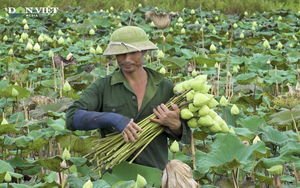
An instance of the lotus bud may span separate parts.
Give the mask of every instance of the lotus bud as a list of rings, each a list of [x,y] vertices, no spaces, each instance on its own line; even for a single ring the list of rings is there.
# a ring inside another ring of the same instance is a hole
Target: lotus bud
[[[177,84],[176,84],[173,89],[173,92],[176,93],[182,93],[184,91],[183,84],[181,83]]]
[[[216,34],[216,30],[214,28],[212,31],[212,34],[216,35],[214,34]]]
[[[193,8],[190,13],[192,15],[196,14],[195,13],[195,10]]]
[[[191,87],[192,87],[194,91],[200,91],[201,90],[203,86],[206,81],[207,80],[202,80],[198,79],[200,80],[195,80],[191,83]]]
[[[192,104],[194,103],[189,103],[188,105],[188,109],[192,112],[197,112],[200,108],[201,107],[196,107]]]
[[[214,124],[214,120],[208,115],[204,116],[203,116],[199,118],[198,123],[199,125],[204,126],[212,126]]]
[[[173,32],[173,28],[171,27],[169,31],[172,32]]]
[[[40,50],[40,45],[37,43],[36,43],[33,48],[35,52],[36,51],[39,52]]]
[[[8,173],[10,172],[6,172],[4,178],[5,182],[11,182],[12,179],[10,174]]]
[[[261,141],[261,140],[256,134],[256,136],[253,140],[253,144],[255,144],[259,141]]]
[[[203,31],[203,27],[201,27],[199,31],[202,32]]]
[[[244,38],[244,34],[242,32],[239,37],[242,39]]]
[[[138,174],[137,177],[136,183],[138,187],[138,188],[142,188],[146,187],[147,183],[146,179],[142,176]]]
[[[72,41],[70,37],[67,38],[67,43],[71,43]]]
[[[206,62],[203,66],[204,69],[208,68],[207,67]]]
[[[154,25],[153,20],[150,25],[152,26],[150,27],[155,27],[155,23]]]
[[[8,55],[13,55],[13,49],[11,48],[8,53]]]
[[[27,24],[27,20],[25,19],[23,19],[22,22],[23,24]]]
[[[207,106],[212,109],[212,108],[216,107],[219,103],[213,98],[208,102]]]
[[[28,30],[29,28],[29,27],[26,23],[24,26],[24,30]]]
[[[229,35],[228,30],[225,34],[225,36],[228,36]]]
[[[219,17],[218,19],[218,16],[215,16],[215,21],[218,21]]]
[[[247,16],[248,14],[247,10],[246,12],[245,10],[244,15]]]
[[[71,22],[71,19],[69,18],[67,18],[66,22]]]
[[[19,93],[14,87],[12,90],[12,95],[13,97],[17,97],[19,94]]]
[[[122,27],[123,25],[122,26],[121,22],[119,22],[118,27]]]
[[[231,127],[229,130],[230,133],[235,134],[235,132],[233,128]]]
[[[102,54],[103,52],[102,48],[98,45],[97,44],[96,50],[96,54]]]
[[[207,23],[208,22],[206,18],[204,18],[204,22]]]
[[[210,51],[214,52],[215,50],[216,52],[216,48],[214,44],[211,44],[210,49]]]
[[[183,20],[180,16],[178,19],[179,24],[180,23],[184,22],[183,21]]]
[[[251,30],[254,31],[256,30],[255,26],[252,26]]]
[[[198,123],[196,118],[191,118],[191,119],[187,121],[187,125],[191,128],[196,128],[200,126]]]
[[[198,20],[196,20],[194,24],[200,24]]]
[[[113,6],[111,6],[110,9],[111,12],[115,11],[114,10]]]
[[[231,114],[234,115],[238,115],[239,114],[239,110],[237,106],[234,104],[231,109]]]
[[[220,104],[219,102],[220,106],[224,107],[227,106],[227,101],[225,97],[223,95],[220,100]]]
[[[282,49],[282,43],[279,41],[277,45],[278,50],[279,49]]]
[[[54,56],[53,52],[52,51],[51,49],[48,54],[48,58],[49,56],[50,58]]]
[[[42,71],[40,67],[39,67],[37,71],[40,76],[42,73]]]
[[[89,53],[91,54],[95,54],[95,49],[92,47],[90,47]]]
[[[63,37],[60,37],[58,41],[58,44],[63,44],[64,42],[64,41]]]
[[[166,70],[163,66],[159,71],[160,73],[164,75],[166,72]]]
[[[18,83],[16,81],[14,85],[17,85],[18,87]]]
[[[74,25],[76,22],[76,20],[74,18],[72,22]]]
[[[9,124],[5,118],[4,117],[1,123],[1,125],[8,124]]]
[[[219,42],[219,46],[222,46],[222,42]]]
[[[56,41],[57,39],[58,38],[54,35],[52,39],[54,40],[52,41]]]
[[[183,27],[181,30],[181,34],[185,34],[185,29]]]
[[[233,69],[233,73],[238,73],[238,70],[236,66],[234,66]]]
[[[280,17],[279,15],[278,20],[281,21],[282,19],[281,15]]]
[[[181,110],[180,113],[181,118],[187,120],[193,117],[194,115],[189,109],[185,108]]]
[[[65,148],[63,152],[62,157],[64,160],[70,160],[71,157],[69,151]],[[66,81],[66,83],[67,83],[67,82]],[[65,83],[65,85],[66,85],[66,84]],[[69,86],[70,86],[70,85],[69,84]],[[64,88],[65,88],[65,87],[64,86]]]
[[[274,167],[273,165],[270,169],[266,169],[270,172],[270,175],[282,175],[283,169],[283,165],[276,165]]]
[[[91,180],[88,180],[83,186],[82,188],[93,188],[93,182],[92,184]]]
[[[90,35],[95,35],[95,30],[94,29],[90,29],[89,32]]]
[[[235,29],[239,26],[235,23],[233,25],[234,30]]]
[[[218,69],[219,65],[217,62],[216,62],[214,66],[214,68]]]
[[[179,145],[177,141],[176,140],[171,144],[170,149],[170,151],[173,153],[175,153],[179,151]]]
[[[270,49],[270,46],[268,40],[265,39],[264,43],[263,41],[263,46],[266,48]]]
[[[34,43],[32,39],[28,38],[28,42],[32,44],[33,46],[34,44]]]
[[[195,77],[197,76],[197,72],[194,68],[191,74],[194,78]]]
[[[141,2],[140,4],[139,2],[138,7],[141,8],[142,6]]]
[[[3,38],[3,41],[7,41],[8,39],[7,35],[6,34]]]
[[[63,169],[67,169],[68,167],[65,159],[62,159],[64,160],[60,163],[60,167]]]
[[[268,59],[266,63],[269,65],[271,63],[269,59]]]
[[[61,29],[58,30],[58,35],[62,36],[63,35],[63,31],[62,33]]]
[[[252,26],[256,27],[257,26],[257,22],[255,20],[253,23],[252,21]]]
[[[23,39],[21,37],[19,40],[19,43],[23,43]]]
[[[193,102],[194,106],[198,107],[201,106],[202,106],[208,103],[210,99],[208,97],[201,93],[196,93],[198,94],[195,94]]]
[[[21,37],[23,40],[27,39],[28,36],[27,33],[23,33],[22,32]]]
[[[159,50],[158,55],[157,53],[157,58],[161,59],[164,58],[164,54],[163,51]]]
[[[199,117],[203,117],[207,115],[208,115],[209,111],[210,113],[210,109],[207,105],[203,105],[198,111],[198,113]]]
[[[71,91],[72,88],[71,87],[69,83],[68,82],[67,80],[64,84],[63,90],[69,92],[67,91]],[[67,160],[69,160],[68,158]]]
[[[289,46],[291,48],[293,48],[293,43],[290,43]]]

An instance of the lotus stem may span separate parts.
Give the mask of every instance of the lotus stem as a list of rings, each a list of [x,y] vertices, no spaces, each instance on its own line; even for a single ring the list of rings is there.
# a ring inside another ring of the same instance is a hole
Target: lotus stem
[[[193,132],[191,129],[191,147],[192,153],[193,165],[193,169],[196,170],[195,159],[195,150],[194,143]]]
[[[296,131],[298,139],[299,144],[300,142],[300,137],[296,123],[292,112],[292,109],[290,109],[290,113],[293,121],[294,127]]]
[[[229,61],[230,57],[231,49],[233,38],[233,25],[231,28],[231,36],[229,49],[227,62],[226,71],[226,86],[225,90],[226,88],[226,93],[225,97],[228,97],[229,96],[228,89],[228,78],[229,74],[228,76],[229,70],[228,72],[229,65]]]

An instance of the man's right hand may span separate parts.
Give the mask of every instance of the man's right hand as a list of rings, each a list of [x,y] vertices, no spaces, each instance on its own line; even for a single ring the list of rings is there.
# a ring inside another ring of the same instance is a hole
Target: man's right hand
[[[138,132],[142,132],[142,130],[137,124],[133,122],[133,119],[131,119],[129,123],[127,125],[122,132],[122,135],[126,143],[127,142],[128,144],[129,140],[129,139],[133,142],[135,142],[138,138],[137,130]]]

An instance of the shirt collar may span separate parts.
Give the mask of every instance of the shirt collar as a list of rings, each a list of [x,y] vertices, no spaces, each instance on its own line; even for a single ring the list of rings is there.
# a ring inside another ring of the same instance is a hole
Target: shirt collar
[[[158,84],[163,80],[164,76],[160,73],[159,73],[156,71],[146,67],[142,67],[147,71],[149,78],[148,80],[152,80],[153,84],[157,85]],[[124,77],[120,68],[117,68],[112,74],[111,85],[114,85],[118,83],[124,83],[126,81]]]

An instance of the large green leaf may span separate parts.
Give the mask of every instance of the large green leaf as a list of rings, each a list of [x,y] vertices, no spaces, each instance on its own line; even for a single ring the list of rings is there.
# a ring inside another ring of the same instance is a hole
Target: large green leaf
[[[262,129],[258,130],[262,133],[262,139],[264,142],[268,142],[273,144],[277,146],[283,146],[289,142],[295,141],[294,140],[290,138],[282,132],[279,131],[275,129],[271,126],[267,126]]]
[[[33,161],[32,164],[38,164],[44,167],[49,170],[57,172],[61,172],[62,171],[60,165],[60,163],[64,160],[59,156],[55,156],[53,157],[52,157],[44,159],[40,159],[36,161]],[[73,165],[73,162],[69,161],[69,166]]]
[[[237,136],[230,133],[225,134],[218,134],[216,141],[212,144],[210,149],[210,153],[206,154],[206,153],[200,151],[196,151],[196,165],[197,169],[202,173],[206,173],[211,169],[218,169],[231,170],[235,169],[239,167],[243,164],[250,163],[249,158],[253,156],[253,152],[255,151],[266,154],[267,150],[263,142],[258,142],[257,144],[249,146],[245,146],[242,142]]]
[[[277,113],[272,114],[270,117],[270,119],[269,124],[273,124],[281,126],[284,126],[291,125],[291,124],[293,121],[291,114],[292,113],[294,118],[296,122],[299,120],[300,120],[300,106],[298,105],[291,110],[285,109]]]
[[[169,70],[171,70],[184,69],[188,62],[186,60],[179,58],[173,57],[171,58],[163,58],[161,61],[162,64],[167,66]]]
[[[261,117],[254,115],[256,116],[249,116],[245,118],[241,118],[237,119],[237,124],[239,124],[243,127],[247,128],[251,131],[254,132],[258,130],[258,126],[259,127],[263,125],[266,125],[266,121]]]
[[[106,173],[104,174],[102,179],[109,183],[111,185],[113,185],[120,181],[125,181],[136,180],[137,176],[137,174],[139,174],[144,177],[147,181],[147,186],[161,187],[160,186],[160,182],[162,174],[163,173],[159,169],[155,168],[148,167],[136,164],[129,164],[128,162],[124,161],[117,165],[112,169],[112,173]]]

